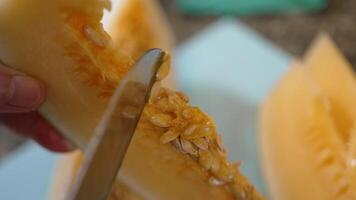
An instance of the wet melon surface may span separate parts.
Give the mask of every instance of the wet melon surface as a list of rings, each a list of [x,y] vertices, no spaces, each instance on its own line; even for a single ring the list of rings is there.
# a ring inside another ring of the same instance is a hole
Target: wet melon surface
[[[103,15],[103,9],[110,9],[110,2],[103,0],[35,0],[31,1],[15,0],[5,0],[0,2],[0,59],[7,65],[43,81],[47,85],[48,98],[41,111],[56,127],[85,152],[85,148],[100,120],[114,89],[140,54],[152,47],[170,48],[172,43],[168,30],[158,11],[156,2],[152,0],[127,0],[122,16],[112,22],[112,27],[108,33],[103,29],[103,25],[100,21]],[[116,199],[227,199],[263,199],[255,189],[239,171],[238,166],[227,160],[227,153],[223,146],[212,119],[198,108],[190,106],[188,97],[179,92],[160,87],[158,84],[158,98],[153,98],[147,106],[148,110],[140,122],[125,159],[111,198]],[[55,199],[61,199],[75,178],[77,167],[81,162],[82,154],[78,153],[65,160],[67,168],[63,172],[59,169],[56,177],[60,177],[54,187],[59,188],[54,196]]]
[[[305,61],[295,63],[270,94],[263,105],[261,115],[261,152],[265,176],[274,199],[307,199],[314,200],[321,199],[325,200],[350,199],[355,199],[355,163],[354,144],[356,121],[356,82],[355,75],[350,65],[342,55],[328,35],[321,35],[307,54]]]

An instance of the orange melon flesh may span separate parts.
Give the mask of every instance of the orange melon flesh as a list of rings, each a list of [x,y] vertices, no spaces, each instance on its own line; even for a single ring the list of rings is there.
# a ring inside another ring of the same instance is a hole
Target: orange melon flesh
[[[351,164],[355,159],[354,153],[355,146],[355,125],[356,119],[354,102],[356,102],[356,87],[355,76],[350,66],[328,36],[322,34],[316,41],[306,57],[305,63],[296,63],[277,85],[263,104],[261,115],[261,155],[266,179],[273,199],[285,199],[326,200],[351,199],[356,198],[354,188],[355,167]]]
[[[132,0],[130,1],[124,1],[120,3],[113,1],[112,11],[108,14],[104,16],[103,21],[114,43],[118,49],[124,49],[124,54],[137,60],[141,55],[144,52],[149,48],[155,48],[159,47],[168,51],[171,53],[175,45],[172,30],[162,27],[169,27],[165,17],[157,2],[152,0]]]
[[[312,124],[307,120],[314,115],[321,115],[324,111],[320,96],[313,89],[313,85],[308,79],[304,69],[297,65],[292,67],[273,92],[269,99],[264,103],[262,114],[262,122],[261,127],[262,133],[261,137],[262,157],[265,173],[269,188],[272,194],[273,199],[288,199],[292,200],[303,199],[306,193],[313,194],[312,199],[325,199],[323,193],[323,189],[318,180],[314,176],[315,170],[310,167],[306,167],[305,160],[309,162],[314,158],[308,158],[308,153],[304,146],[303,136],[299,134],[305,133],[304,138],[306,141],[307,135],[306,131],[311,128]],[[303,176],[303,183],[298,180]],[[305,122],[306,126],[299,126]],[[304,187],[307,182],[309,187]],[[273,113],[273,117],[269,116]]]
[[[331,114],[338,130],[341,134],[344,141],[347,142],[350,136],[351,132],[356,126],[356,106],[351,105],[355,105],[356,95],[356,76],[352,69],[351,65],[346,60],[340,51],[333,42],[329,36],[325,35],[321,35],[315,42],[314,46],[307,54],[305,60],[305,65],[312,76],[318,83],[322,90],[328,97],[332,105],[331,108]]]
[[[134,60],[138,59],[147,49],[156,48],[161,48],[173,55],[175,43],[174,35],[159,4],[156,0],[142,0],[120,1],[114,0],[112,7],[111,12],[104,14],[103,22],[109,33],[117,49],[122,49],[121,53]],[[175,87],[174,68],[173,68],[167,78],[163,80],[162,84],[167,87]]]
[[[347,161],[347,169],[349,174],[350,174],[349,178],[350,184],[350,188],[356,188],[356,130],[354,129],[351,135],[350,141],[348,145],[349,151],[348,150]],[[356,191],[351,189],[350,194],[351,192],[350,196],[355,197],[356,197]]]
[[[106,108],[107,98],[102,98],[118,81],[124,74],[132,62],[116,53],[99,23],[105,4],[100,5],[99,1],[91,0],[75,0],[69,1],[57,0],[46,3],[40,0],[27,1],[17,0],[3,0],[0,5],[0,58],[5,64],[30,75],[46,83],[48,90],[48,96],[46,102],[41,111],[58,129],[79,146],[84,149],[103,112]],[[89,27],[97,36],[102,43],[108,43],[103,46],[99,44],[85,34],[85,27]],[[97,51],[105,52],[99,58],[96,54]],[[86,13],[91,13],[89,18]],[[83,113],[87,117],[82,117]]]
[[[315,42],[314,48],[311,48],[307,54],[305,60],[306,67],[317,82],[323,91],[329,98],[331,106],[330,111],[336,127],[344,142],[347,154],[346,161],[349,186],[350,197],[356,198],[356,191],[350,188],[356,188],[356,140],[355,142],[356,134],[356,108],[355,104],[356,98],[356,75],[353,70],[351,65],[342,54],[330,37],[326,34],[322,34]]]
[[[100,21],[103,14],[103,8],[109,8],[108,2],[101,0],[35,0],[31,1],[13,0],[5,0],[0,3],[0,58],[5,64],[45,82],[48,87],[48,98],[41,111],[56,127],[83,150],[84,150],[105,109],[113,90],[131,66],[135,58],[152,45],[160,45],[173,44],[169,41],[163,41],[170,36],[161,38],[157,37],[169,31],[160,32],[154,28],[158,18],[155,18],[154,2],[150,1],[153,9],[146,9],[149,1],[139,0],[128,0],[124,11],[134,7],[130,12],[124,15],[128,21],[137,22],[137,26],[142,28],[139,33],[133,28],[120,36],[121,31],[115,34],[123,25],[111,29],[114,40],[105,32]],[[218,185],[209,184],[208,180],[212,177],[211,172],[199,165],[198,161],[190,156],[179,151],[171,144],[161,144],[160,138],[164,132],[160,129],[146,128],[148,123],[143,120],[135,134],[118,178],[118,186],[113,189],[112,199],[124,199],[120,196],[114,197],[117,192],[126,194],[124,198],[131,199],[191,199],[263,199],[258,193],[238,171],[233,170],[233,178],[228,172],[221,170],[221,176],[229,175],[230,182]],[[65,160],[65,169],[58,171],[55,191],[65,193],[70,188],[70,184],[75,177],[78,163],[80,164],[81,155],[77,154]],[[215,170],[219,166],[232,168],[236,166],[226,162],[226,152],[214,142],[214,150],[220,149],[218,155],[225,159],[215,161]],[[134,11],[140,14],[138,19],[132,18]],[[123,21],[118,20],[119,24],[129,25],[123,17]],[[129,37],[130,43],[120,37]],[[54,195],[55,199],[63,197]],[[219,137],[214,134],[214,139]]]
[[[123,34],[119,35],[117,29],[111,28],[110,33],[115,35],[113,42],[105,32],[100,21],[102,17],[104,6],[109,7],[106,1],[88,0],[90,1],[78,0],[71,1],[57,0],[49,4],[39,0],[29,2],[18,0],[13,1],[3,0],[0,7],[0,25],[2,32],[0,36],[0,58],[5,64],[45,82],[48,88],[48,98],[41,111],[56,127],[83,150],[99,121],[112,91],[137,58],[146,50],[159,47],[171,51],[173,44],[171,34],[167,26],[156,27],[166,23],[162,18],[150,14],[154,12],[160,13],[156,6],[152,5],[152,1],[135,0],[126,5],[128,11],[140,6],[141,13],[140,17],[147,20],[151,19],[153,26],[142,27],[140,34],[146,36],[147,41],[142,42],[142,36],[136,37],[127,37],[135,30],[128,30]],[[108,20],[113,28],[118,23],[124,23],[127,19],[119,19],[124,22],[118,22],[114,20]],[[141,28],[146,22],[136,25]],[[143,9],[147,7],[151,10]],[[86,116],[82,118],[84,112]]]

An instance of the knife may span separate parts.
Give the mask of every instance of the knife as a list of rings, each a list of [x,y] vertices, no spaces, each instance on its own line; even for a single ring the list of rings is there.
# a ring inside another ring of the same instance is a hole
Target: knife
[[[152,49],[145,53],[136,63],[120,83],[114,93],[99,125],[92,139],[91,139],[85,152],[85,157],[81,167],[77,178],[74,182],[68,194],[67,200],[106,200],[111,191],[114,182],[124,157],[141,115],[144,107],[148,100],[151,89],[156,79],[156,75],[163,62],[165,54],[161,49]]]

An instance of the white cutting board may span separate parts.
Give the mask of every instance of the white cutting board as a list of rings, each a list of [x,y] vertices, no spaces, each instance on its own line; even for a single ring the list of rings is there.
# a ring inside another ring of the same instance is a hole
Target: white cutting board
[[[196,35],[184,44],[177,50],[175,62],[179,87],[189,95],[193,104],[198,105],[215,118],[228,150],[230,159],[243,161],[242,170],[257,186],[260,190],[266,192],[261,176],[258,162],[257,137],[257,118],[258,106],[262,100],[287,67],[290,61],[291,57],[244,25],[234,19],[222,19]],[[0,164],[0,200],[47,200],[47,192],[50,185],[51,176],[57,156],[44,150],[31,142]]]

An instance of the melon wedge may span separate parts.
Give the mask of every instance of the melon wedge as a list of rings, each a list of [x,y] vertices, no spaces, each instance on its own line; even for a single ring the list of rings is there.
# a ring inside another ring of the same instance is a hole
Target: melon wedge
[[[331,114],[338,130],[341,134],[344,141],[348,142],[352,129],[356,127],[356,108],[355,104],[356,96],[356,76],[352,69],[352,66],[347,61],[330,37],[322,33],[314,43],[314,45],[305,56],[305,65],[307,69],[312,76],[313,79],[317,81],[323,93],[327,95],[332,105],[331,110]]]
[[[84,150],[105,108],[114,88],[129,69],[137,55],[153,45],[163,45],[157,47],[166,47],[172,44],[169,40],[170,36],[160,38],[161,34],[167,33],[162,23],[158,30],[154,27],[160,17],[155,12],[158,8],[156,2],[143,0],[126,0],[122,20],[112,17],[120,24],[115,26],[115,21],[108,21],[114,24],[111,28],[113,39],[105,32],[100,22],[104,8],[110,8],[109,2],[101,0],[34,0],[30,2],[19,0],[5,0],[0,3],[0,59],[9,66],[42,80],[48,87],[48,99],[41,111],[55,126],[83,150]],[[262,199],[262,197],[239,171],[237,166],[226,160],[227,156],[211,119],[197,108],[190,106],[188,100],[182,93],[163,88],[157,92],[158,98],[152,98],[145,111],[131,144],[119,175],[117,184],[112,193],[111,199]],[[79,152],[67,159],[63,171],[58,171],[59,182],[55,183],[55,191],[66,191],[75,177],[77,166],[80,162],[81,156]],[[138,19],[133,18],[133,13],[140,14]],[[119,30],[128,27],[126,33]],[[133,22],[137,27],[130,28]],[[64,196],[53,196],[58,199]],[[143,30],[137,31],[140,26]]]
[[[356,117],[355,113],[356,91],[356,79],[351,67],[331,40],[327,35],[320,35],[307,55],[304,63],[298,62],[292,66],[270,94],[262,106],[260,132],[261,130],[261,156],[264,168],[264,173],[273,199],[308,200],[322,200],[355,199],[355,170],[354,157],[355,133]]]
[[[3,0],[0,4],[0,58],[5,64],[30,75],[46,83],[48,90],[47,100],[41,111],[57,128],[79,146],[84,149],[106,106],[107,98],[103,98],[124,74],[132,62],[115,51],[109,37],[104,31],[100,22],[104,7],[108,5],[103,1],[88,0],[74,0],[68,1],[58,0],[49,2],[38,0],[31,1],[13,0]],[[103,52],[98,56],[97,51]],[[87,117],[82,117],[83,113]]]
[[[174,35],[165,16],[165,14],[156,0],[133,0],[129,1],[125,0],[113,0],[111,11],[104,13],[103,24],[110,35],[117,49],[122,49],[122,54],[135,60],[141,56],[142,52],[144,52],[148,49],[155,48],[161,48],[172,54],[175,46],[175,40]],[[162,84],[167,87],[175,87],[174,71],[174,67],[171,72]]]

